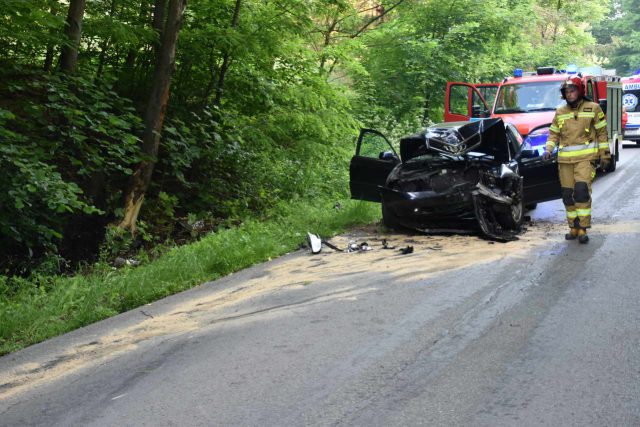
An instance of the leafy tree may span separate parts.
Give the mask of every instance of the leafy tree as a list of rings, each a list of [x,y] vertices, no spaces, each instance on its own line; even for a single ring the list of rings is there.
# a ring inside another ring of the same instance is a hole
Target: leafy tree
[[[178,37],[186,5],[186,0],[169,0],[166,21],[162,30],[161,37],[162,41],[157,51],[157,61],[154,73],[152,88],[144,118],[145,127],[142,138],[142,151],[145,157],[139,165],[132,177],[125,201],[124,217],[118,226],[135,232],[137,218],[146,192],[151,181],[151,177],[157,158],[168,101],[172,75],[175,67],[175,54]],[[157,12],[162,9],[159,6],[156,10],[156,15],[161,17],[160,21],[164,20],[164,14]],[[163,4],[162,0],[157,4]]]
[[[623,75],[631,74],[640,68],[640,1],[636,0],[621,0],[623,1],[613,3],[608,16],[606,20],[596,28],[599,41],[605,47],[602,51],[603,56],[607,57],[608,61],[608,65],[616,69],[618,74]]]

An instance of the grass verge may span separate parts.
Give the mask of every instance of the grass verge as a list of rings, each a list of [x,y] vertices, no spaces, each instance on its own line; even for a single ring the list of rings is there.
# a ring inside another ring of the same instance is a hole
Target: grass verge
[[[379,205],[348,200],[341,202],[342,208],[336,212],[332,202],[320,207],[307,204],[296,204],[279,209],[277,216],[265,221],[249,220],[238,227],[211,234],[192,244],[174,248],[153,262],[135,268],[129,267],[118,270],[105,266],[86,276],[55,277],[44,287],[31,284],[10,297],[1,292],[4,278],[0,277],[0,355],[5,354],[187,289],[297,249],[306,239],[307,231],[327,237],[344,231],[354,225],[374,222],[380,217]]]

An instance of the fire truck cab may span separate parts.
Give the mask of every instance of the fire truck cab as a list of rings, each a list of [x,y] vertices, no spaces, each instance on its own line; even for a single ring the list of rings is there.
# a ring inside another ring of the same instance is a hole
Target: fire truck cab
[[[548,127],[552,121],[557,107],[564,103],[560,95],[560,84],[576,73],[557,72],[554,67],[539,67],[536,72],[524,72],[520,69],[516,69],[513,77],[505,78],[501,83],[490,83],[474,84],[463,82],[448,82],[444,106],[444,121],[460,121],[499,117],[506,122],[514,124],[525,140],[541,153],[548,135]],[[619,155],[618,150],[622,145],[622,94],[619,76],[581,76],[587,97],[600,104],[607,116],[610,151],[612,156],[609,171],[615,170]]]

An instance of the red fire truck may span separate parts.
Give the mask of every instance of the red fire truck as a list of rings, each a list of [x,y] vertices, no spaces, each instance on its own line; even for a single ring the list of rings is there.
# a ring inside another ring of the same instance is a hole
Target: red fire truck
[[[489,117],[500,117],[506,122],[513,123],[528,143],[541,152],[548,136],[548,128],[553,118],[555,110],[562,102],[559,89],[562,82],[572,75],[564,72],[557,72],[554,67],[539,67],[537,71],[524,73],[521,69],[516,69],[513,77],[506,78],[500,83],[473,84],[462,82],[449,82],[447,86],[444,109],[444,121],[465,121]],[[619,76],[581,76],[587,96],[600,104],[607,116],[610,151],[612,155],[609,171],[615,170],[619,154],[618,150],[622,147],[622,90]]]

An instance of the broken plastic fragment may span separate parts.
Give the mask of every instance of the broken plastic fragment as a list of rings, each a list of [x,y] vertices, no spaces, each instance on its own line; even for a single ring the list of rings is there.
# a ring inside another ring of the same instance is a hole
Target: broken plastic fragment
[[[347,252],[352,252],[360,250],[358,245],[354,240],[350,241],[348,245]]]
[[[309,232],[307,232],[308,236],[308,240],[311,250],[312,254],[317,254],[321,252],[322,246],[322,242],[319,236],[316,235]]]
[[[369,251],[373,249],[368,245],[368,243],[367,242],[362,242],[359,247],[359,250],[362,251]]]
[[[404,248],[399,249],[402,255],[409,254],[413,253],[414,249],[413,246],[409,246],[411,245],[408,246]]]

